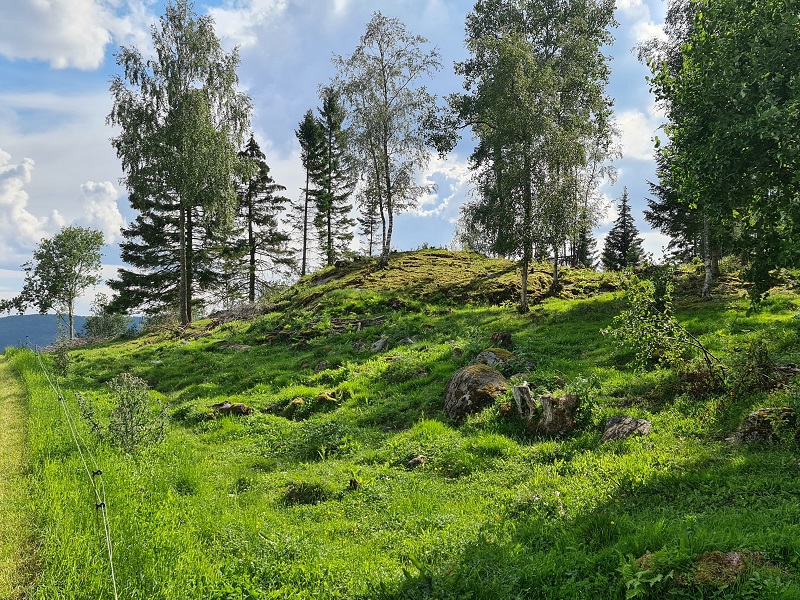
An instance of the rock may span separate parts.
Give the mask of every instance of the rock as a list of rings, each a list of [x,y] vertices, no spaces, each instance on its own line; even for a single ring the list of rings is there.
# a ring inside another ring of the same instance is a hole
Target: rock
[[[495,332],[497,333],[492,334],[491,339],[493,343],[500,347],[508,349],[512,347],[513,343],[511,333],[507,331]]]
[[[484,364],[475,364],[466,366],[455,373],[448,382],[446,387],[444,411],[449,418],[459,420],[467,415],[478,411],[493,403],[495,399],[509,389],[509,384],[501,373]]]
[[[409,469],[413,469],[423,465],[428,461],[424,455],[416,455],[409,460],[406,465]]]
[[[336,395],[336,390],[332,390],[334,391],[322,392],[317,396],[317,400],[323,402],[333,402],[333,403],[337,402]]]
[[[388,336],[384,336],[372,344],[370,350],[374,353],[379,353],[384,351],[388,349],[389,345],[389,341],[390,341]]]
[[[709,585],[717,587],[727,587],[735,583],[738,577],[746,568],[748,559],[759,558],[758,554],[745,551],[741,552],[734,551],[725,553],[718,551],[711,551],[703,554],[697,559],[692,579],[695,584],[702,585]]]
[[[314,373],[319,373],[323,371],[327,370],[329,365],[327,361],[324,360],[320,362],[313,368]]]
[[[608,418],[606,422],[604,432],[600,440],[600,444],[612,440],[623,439],[633,434],[640,435],[649,435],[652,426],[649,421],[626,416],[614,416]]]
[[[238,416],[249,415],[254,412],[253,408],[241,403],[231,403],[225,400],[224,402],[215,404],[210,407],[213,408],[221,415],[234,415]]]
[[[526,380],[523,384],[512,386],[512,395],[515,401],[517,409],[517,412],[522,419],[529,422],[533,419],[537,409],[535,400],[532,395],[528,384]]]
[[[514,356],[510,351],[502,348],[490,348],[483,351],[477,355],[474,362],[477,363],[481,363],[493,367],[500,364]]]
[[[568,394],[561,398],[555,398],[550,394],[546,394],[539,399],[542,405],[542,417],[533,429],[538,435],[560,435],[572,431],[575,427],[575,416],[579,402],[578,396],[574,394]]]
[[[163,365],[165,361],[156,359],[157,360],[151,360],[150,363],[154,365]]]
[[[354,343],[353,348],[356,351],[364,351],[370,348],[370,345],[366,342],[359,340]]]
[[[780,441],[780,434],[784,431],[796,431],[796,413],[791,407],[768,407],[758,409],[750,413],[742,422],[738,430],[726,439],[731,442],[736,443],[767,442],[775,442]]]
[[[411,345],[414,343],[412,339],[408,338],[402,338],[398,343],[398,345]]]
[[[236,351],[244,351],[248,350],[252,347],[251,346],[244,344],[234,343],[232,343],[224,347],[224,349],[228,349]]]
[[[453,348],[452,353],[453,357],[458,358],[462,357],[463,355],[463,351],[461,348],[455,347],[457,348]]]

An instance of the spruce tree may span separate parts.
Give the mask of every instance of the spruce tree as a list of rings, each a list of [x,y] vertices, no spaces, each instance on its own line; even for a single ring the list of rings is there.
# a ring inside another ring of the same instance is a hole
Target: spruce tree
[[[248,300],[253,303],[256,299],[257,285],[264,281],[265,275],[274,277],[280,269],[290,268],[295,264],[289,246],[290,236],[280,229],[280,215],[289,199],[277,193],[287,189],[273,181],[263,153],[252,135],[240,156],[248,166],[249,175],[241,183],[239,190],[239,206],[237,212],[235,230],[241,237],[231,246],[242,248],[244,252],[244,270],[246,274]]]
[[[620,270],[635,267],[641,263],[645,255],[642,245],[642,241],[631,214],[627,186],[619,199],[620,203],[619,213],[614,225],[606,238],[601,258],[602,265],[605,270]]]
[[[321,127],[312,110],[308,109],[295,132],[301,147],[301,158],[306,178],[299,204],[294,207],[296,218],[297,227],[301,232],[302,237],[301,258],[301,277],[307,274],[309,263],[309,258],[308,254],[310,242],[311,226],[315,219],[315,208],[313,186],[319,176],[323,141]]]
[[[330,85],[321,90],[322,105],[319,110],[318,121],[322,138],[321,153],[317,162],[320,168],[313,179],[317,189],[313,192],[316,203],[316,215],[314,222],[318,236],[320,249],[326,265],[331,266],[349,250],[349,245],[353,237],[354,220],[349,217],[352,208],[349,199],[354,189],[356,181],[353,160],[348,150],[347,131],[343,128],[346,112],[340,100],[340,93]]]
[[[587,224],[580,229],[574,250],[576,265],[591,269],[595,268],[597,260],[596,241],[592,233],[591,229]]]

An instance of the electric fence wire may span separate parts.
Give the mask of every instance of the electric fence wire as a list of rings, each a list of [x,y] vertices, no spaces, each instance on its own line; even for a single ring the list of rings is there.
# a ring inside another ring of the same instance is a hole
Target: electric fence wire
[[[109,559],[111,580],[113,589],[114,600],[118,600],[118,594],[113,561],[113,549],[104,482],[102,472],[86,442],[78,432],[74,419],[68,408],[57,377],[54,382],[43,362],[37,346],[34,351],[40,367],[57,398],[63,410],[73,440],[78,450],[79,455],[90,481],[95,497],[95,508],[102,514],[105,541]]]

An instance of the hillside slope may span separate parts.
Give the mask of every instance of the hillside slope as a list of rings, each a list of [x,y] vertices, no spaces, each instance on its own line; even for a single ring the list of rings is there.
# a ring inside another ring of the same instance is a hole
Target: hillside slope
[[[800,596],[800,503],[796,471],[797,443],[789,430],[778,430],[775,443],[733,446],[724,439],[752,409],[763,406],[800,407],[791,369],[764,371],[800,362],[798,298],[791,290],[776,291],[756,314],[730,278],[712,303],[687,297],[675,305],[679,321],[728,365],[726,389],[703,375],[702,364],[689,359],[679,367],[636,372],[629,366],[632,354],[601,333],[627,304],[621,292],[600,292],[612,277],[583,271],[566,271],[562,294],[584,298],[547,297],[526,316],[513,310],[514,266],[460,253],[429,251],[395,256],[388,270],[375,273],[366,262],[315,273],[247,320],[233,320],[233,312],[123,342],[73,350],[68,374],[58,380],[69,410],[103,470],[115,548],[115,570],[121,597],[164,598],[597,598],[644,597],[787,598]],[[31,508],[43,534],[38,557],[43,568],[31,598],[109,596],[110,587],[93,500],[82,477],[80,459],[34,356],[19,351],[11,356],[30,389],[30,453],[40,492]],[[500,331],[511,335],[513,357],[499,368],[508,376],[523,373],[535,395],[577,393],[582,401],[577,430],[561,436],[538,436],[508,409],[509,395],[458,423],[443,414],[444,389],[451,375],[497,341]],[[124,372],[143,379],[166,410],[165,439],[129,455],[114,446],[114,434],[99,438],[78,407],[92,405],[99,430],[108,432],[114,398],[107,383]],[[650,435],[600,443],[605,418],[616,415],[644,418],[653,423]],[[215,405],[240,402],[254,410],[241,416],[221,416]],[[745,377],[749,373],[786,374],[780,381]],[[679,278],[689,284],[697,274],[689,268]]]

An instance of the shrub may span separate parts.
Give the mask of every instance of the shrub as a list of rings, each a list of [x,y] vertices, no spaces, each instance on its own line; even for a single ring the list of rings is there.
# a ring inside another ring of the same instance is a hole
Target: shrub
[[[84,416],[91,424],[94,431],[113,445],[128,453],[134,453],[143,445],[163,440],[166,415],[163,405],[159,402],[154,411],[151,407],[149,389],[145,381],[127,373],[122,373],[110,381],[108,385],[115,397],[110,413],[108,424],[104,427],[98,422],[94,405],[81,394],[77,394],[79,406]]]

